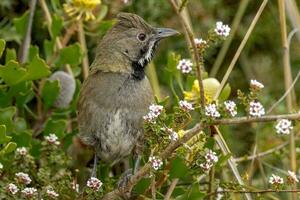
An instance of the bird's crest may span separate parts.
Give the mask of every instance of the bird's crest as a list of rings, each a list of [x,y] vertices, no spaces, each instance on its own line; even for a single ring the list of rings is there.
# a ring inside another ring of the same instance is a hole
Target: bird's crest
[[[127,30],[131,28],[143,29],[147,31],[147,32],[151,32],[153,28],[140,17],[138,15],[130,13],[126,13],[122,12],[117,15],[118,22],[115,24],[114,28],[118,29],[119,31],[122,30]]]

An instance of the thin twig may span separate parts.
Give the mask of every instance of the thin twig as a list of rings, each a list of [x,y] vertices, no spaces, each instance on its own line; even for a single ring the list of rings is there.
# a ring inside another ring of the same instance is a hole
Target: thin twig
[[[217,119],[212,121],[212,124],[215,125],[235,124],[251,123],[258,122],[268,122],[275,121],[280,119],[299,120],[300,118],[300,113],[295,113],[291,114],[275,115],[270,115],[259,117],[245,117],[231,118],[225,119],[227,118],[221,119]]]
[[[78,23],[78,39],[83,53],[82,66],[83,77],[85,80],[88,76],[89,72],[89,63],[87,49],[86,43],[85,34],[83,26],[83,23],[81,19]]]
[[[177,184],[179,180],[178,178],[174,178],[176,179],[172,179],[174,180],[172,181],[170,186],[164,198],[164,200],[169,200]]]
[[[47,22],[48,30],[48,31],[52,38],[51,28],[52,22],[52,18],[50,12],[46,3],[45,0],[40,0],[40,5],[43,11]],[[58,49],[62,49],[63,47],[62,43],[61,42],[59,39],[60,38],[54,38],[56,41],[56,45]],[[66,70],[69,74],[73,76],[73,73],[70,65],[68,64],[65,65]]]
[[[197,77],[200,90],[200,102],[203,109],[205,105],[205,103],[204,90],[202,80],[201,70],[200,59],[196,45],[194,41],[194,36],[193,32],[186,21],[182,16],[180,12],[179,11],[177,4],[173,1],[175,0],[168,0],[177,14],[183,26],[183,27],[187,34],[193,49],[193,55],[196,66],[196,77]]]
[[[154,174],[151,179],[151,190],[152,200],[156,200],[156,187],[155,185],[156,183]]]
[[[280,99],[271,106],[266,113],[268,114],[282,102],[291,91],[294,87],[300,76],[300,72],[299,70],[294,80],[293,79],[293,83],[290,86],[285,92]]]
[[[238,28],[240,28],[240,23],[243,16],[245,12],[247,7],[250,0],[244,0],[240,1],[239,7],[233,21],[231,28],[230,34],[226,39],[223,44],[221,49],[216,59],[210,72],[210,77],[215,77],[218,72],[228,50],[231,43],[232,42],[236,32],[237,32]]]
[[[30,3],[30,12],[27,27],[24,39],[22,42],[18,55],[18,59],[20,63],[25,63],[27,59],[28,55],[29,48],[31,41],[31,37],[32,27],[33,19],[36,7],[37,0],[31,0]]]
[[[271,189],[268,189],[264,190],[246,190],[248,191],[242,190],[224,190],[216,191],[207,195],[207,196],[212,195],[214,195],[220,193],[262,193],[260,194],[265,193],[288,193],[286,192],[291,193],[299,193],[300,191],[300,190],[283,190]]]
[[[229,77],[229,76],[233,69],[240,55],[254,28],[265,7],[268,1],[269,0],[264,0],[261,5],[252,22],[246,34],[237,50],[225,74],[217,91],[215,95],[214,100],[218,99],[219,96]]]
[[[248,156],[244,156],[239,158],[235,158],[235,161],[238,162],[242,162],[247,161],[261,157],[272,154],[273,153],[279,150],[280,150],[289,144],[289,142],[287,141],[273,148],[267,150],[263,152],[258,153],[254,155]]]

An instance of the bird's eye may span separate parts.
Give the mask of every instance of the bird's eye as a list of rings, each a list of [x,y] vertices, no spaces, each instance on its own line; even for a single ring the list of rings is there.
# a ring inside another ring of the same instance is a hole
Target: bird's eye
[[[137,38],[139,39],[137,40],[144,41],[146,39],[146,35],[144,33],[140,33],[141,34],[138,34]]]

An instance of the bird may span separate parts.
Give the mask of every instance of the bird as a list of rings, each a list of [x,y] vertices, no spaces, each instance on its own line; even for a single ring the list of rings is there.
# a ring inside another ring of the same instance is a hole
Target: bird
[[[169,28],[156,28],[149,25],[146,21],[136,14],[122,12],[117,15],[117,21],[112,27],[104,36],[96,48],[95,58],[90,67],[89,76],[84,81],[80,90],[78,104],[78,126],[79,132],[78,137],[83,144],[94,148],[94,164],[91,176],[96,176],[96,172],[98,159],[102,162],[106,163],[112,166],[128,156],[136,146],[142,146],[144,133],[143,126],[143,116],[147,114],[149,105],[154,102],[154,97],[149,80],[145,74],[145,69],[147,65],[152,59],[160,41],[165,38],[179,34],[176,30]],[[140,162],[137,159],[136,164]]]

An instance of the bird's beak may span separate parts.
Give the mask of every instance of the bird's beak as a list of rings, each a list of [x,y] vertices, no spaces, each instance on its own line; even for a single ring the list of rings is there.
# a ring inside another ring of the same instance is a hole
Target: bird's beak
[[[173,29],[167,28],[156,28],[156,33],[155,38],[158,40],[168,37],[175,35],[181,34],[179,32]]]

